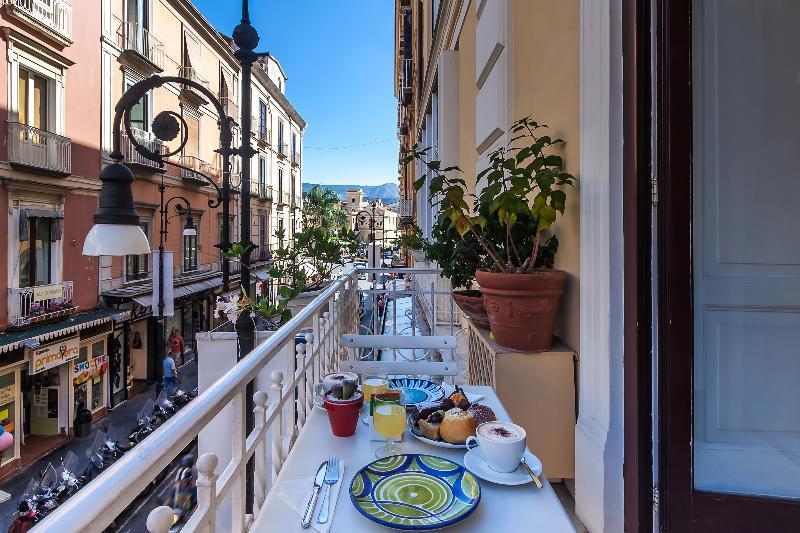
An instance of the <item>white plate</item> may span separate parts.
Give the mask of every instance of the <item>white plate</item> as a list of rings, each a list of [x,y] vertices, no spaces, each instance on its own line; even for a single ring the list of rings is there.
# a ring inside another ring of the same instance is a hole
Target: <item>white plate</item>
[[[313,403],[314,407],[327,412],[324,406],[322,396],[315,394],[313,399]]]
[[[409,416],[407,420],[407,429],[414,437],[423,442],[438,447],[452,449],[466,449],[466,444],[453,444],[442,440],[436,441],[428,438],[423,435],[417,427],[412,424],[412,417]]]
[[[493,470],[488,466],[480,455],[478,449],[468,450],[464,457],[464,466],[481,479],[494,483],[504,485],[521,485],[533,482],[531,477],[521,464],[514,472],[508,473],[500,473]],[[526,462],[531,468],[537,476],[541,476],[543,466],[541,461],[534,455],[530,451],[526,450],[525,455]]]

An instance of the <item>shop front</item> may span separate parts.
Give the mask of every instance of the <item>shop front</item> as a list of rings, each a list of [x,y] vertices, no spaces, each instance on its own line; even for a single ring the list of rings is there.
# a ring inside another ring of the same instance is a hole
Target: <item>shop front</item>
[[[21,441],[18,437],[18,431],[22,426],[20,422],[23,417],[20,399],[21,368],[26,364],[24,352],[21,348],[4,355],[2,365],[0,369],[0,423],[3,427],[4,433],[8,433],[11,438],[11,445],[0,450],[0,478],[17,468],[20,460],[21,446]]]
[[[73,402],[73,415],[84,408],[89,409],[92,414],[93,423],[106,416],[110,390],[108,385],[109,373],[109,356],[107,350],[107,335],[81,341],[78,358],[73,361],[72,368]]]

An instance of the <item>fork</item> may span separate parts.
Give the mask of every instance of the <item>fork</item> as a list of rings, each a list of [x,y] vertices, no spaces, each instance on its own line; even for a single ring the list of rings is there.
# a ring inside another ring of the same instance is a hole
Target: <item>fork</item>
[[[317,520],[318,523],[322,524],[327,523],[329,516],[329,504],[331,487],[339,481],[339,457],[330,457],[328,461],[328,467],[324,478],[325,488],[323,498]]]

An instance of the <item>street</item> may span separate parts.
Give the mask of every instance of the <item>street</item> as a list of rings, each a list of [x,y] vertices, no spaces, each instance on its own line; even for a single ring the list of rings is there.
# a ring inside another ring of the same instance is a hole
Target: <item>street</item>
[[[137,415],[148,399],[156,399],[154,383],[145,390],[109,412],[107,417],[94,425],[90,434],[84,438],[74,438],[47,456],[33,463],[22,471],[0,484],[0,488],[11,495],[10,499],[0,505],[0,531],[6,531],[14,519],[19,498],[32,477],[38,477],[51,462],[57,469],[62,458],[69,450],[75,453],[79,460],[78,475],[90,465],[86,453],[98,431],[105,431],[114,440],[127,445],[127,436],[137,425]],[[123,516],[114,531],[144,532],[147,514],[157,505],[156,500],[168,485],[175,470],[171,468],[165,480],[154,491],[135,501],[129,512]],[[192,359],[180,368],[181,385],[186,391],[197,387],[197,366],[196,359]]]

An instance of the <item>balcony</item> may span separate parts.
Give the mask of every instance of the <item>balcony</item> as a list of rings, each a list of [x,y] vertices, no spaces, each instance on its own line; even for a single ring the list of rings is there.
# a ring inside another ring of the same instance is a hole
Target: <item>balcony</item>
[[[3,0],[3,11],[44,33],[62,45],[72,45],[72,6],[64,0]]]
[[[43,171],[59,175],[69,175],[71,171],[71,159],[72,151],[70,138],[16,122],[8,122],[8,157],[12,166]]]
[[[399,200],[399,226],[403,227],[411,225],[413,222],[413,200],[404,198]]]
[[[302,198],[301,196],[293,195],[291,198],[291,208],[294,209],[301,209],[302,205]]]
[[[121,147],[125,163],[132,165],[136,165],[148,168],[162,170],[161,166],[156,162],[144,157],[136,151],[126,132],[123,131],[121,135]],[[132,128],[133,138],[140,144],[149,150],[155,153],[165,154],[167,151],[167,146],[152,133],[135,128]]]
[[[259,126],[253,130],[260,147],[264,148],[271,145],[271,130],[265,127],[262,128],[260,124],[254,120],[253,124]]]
[[[122,62],[146,76],[164,71],[165,55],[163,44],[146,29],[136,22],[122,22],[119,27],[117,34],[119,46],[123,51],[119,58]]]
[[[410,58],[402,58],[400,61],[399,86],[398,91],[398,98],[402,104],[406,105],[410,104],[413,85],[413,60]]]
[[[192,156],[180,155],[180,164],[188,168],[180,168],[180,176],[187,184],[197,186],[210,186],[208,182],[203,176],[204,175],[216,180],[221,179],[219,170],[211,164],[196,157]]]
[[[240,109],[239,105],[235,102],[234,97],[228,96],[218,95],[220,102],[221,103],[226,115],[234,119],[234,122],[239,123],[240,119]]]
[[[279,158],[283,159],[287,159],[288,157],[288,148],[287,144],[281,141],[279,141],[277,148],[277,153]]]
[[[301,163],[301,157],[299,152],[293,152],[291,155],[291,165],[295,167],[299,167]]]
[[[9,326],[16,328],[23,328],[51,322],[76,313],[78,309],[73,303],[73,281],[67,281],[61,283],[22,288],[9,288]]]
[[[223,158],[219,153],[215,153],[213,163],[209,165],[201,163],[199,167],[201,169],[206,168],[202,172],[206,173],[214,179],[214,180],[221,188],[223,184]],[[230,158],[231,164],[231,168],[229,178],[230,192],[237,194],[241,191],[241,158],[233,156]]]
[[[267,186],[264,184],[259,184],[257,192],[257,199],[265,203],[269,203],[273,201],[273,197],[274,195],[272,186]]]
[[[202,93],[195,88],[187,85],[182,85],[179,98],[183,101],[194,107],[199,107],[208,103],[206,95]],[[199,72],[195,67],[189,66],[180,66],[178,69],[178,76],[186,78],[200,85],[206,89],[209,89],[209,82],[201,76]]]
[[[282,208],[291,204],[291,194],[287,191],[283,191],[279,189],[277,195],[277,203],[279,208]]]

